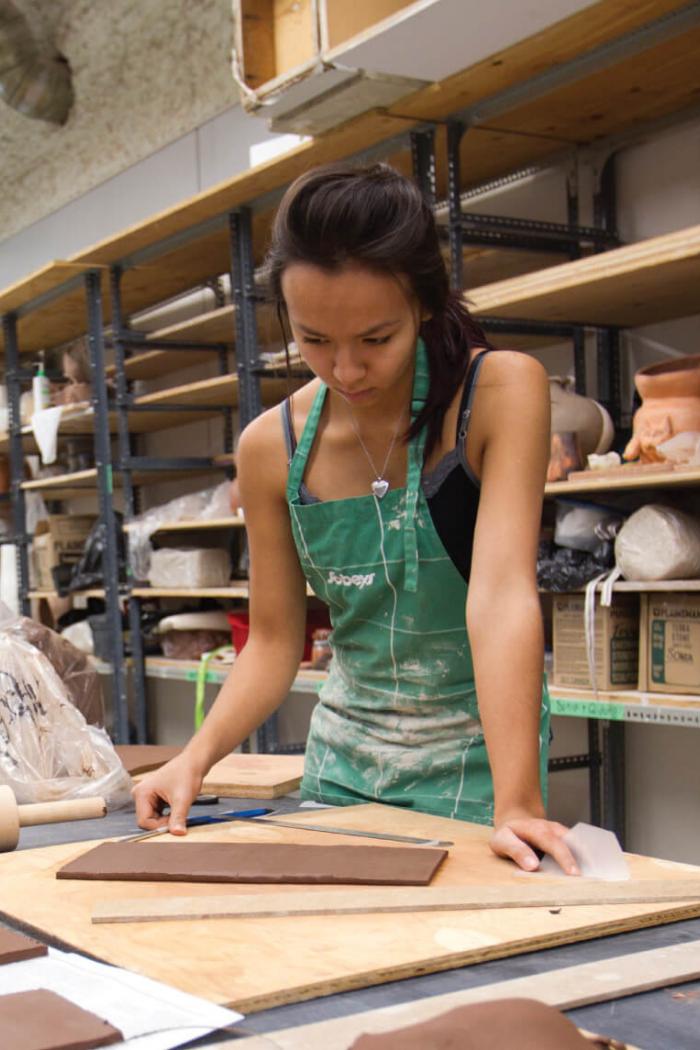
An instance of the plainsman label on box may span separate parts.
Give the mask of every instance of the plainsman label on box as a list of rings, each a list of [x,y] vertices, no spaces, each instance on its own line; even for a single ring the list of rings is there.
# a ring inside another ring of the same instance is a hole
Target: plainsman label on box
[[[700,596],[667,594],[649,599],[648,614],[648,690],[687,693],[700,693]]]

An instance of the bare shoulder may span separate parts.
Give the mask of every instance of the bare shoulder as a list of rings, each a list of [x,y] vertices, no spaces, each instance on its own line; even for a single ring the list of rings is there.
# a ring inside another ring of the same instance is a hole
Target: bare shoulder
[[[475,406],[481,418],[481,424],[486,434],[496,429],[503,434],[513,428],[520,430],[525,422],[549,428],[550,397],[547,372],[537,359],[523,352],[503,350],[489,355],[484,362],[478,385],[478,396],[480,403]]]
[[[525,392],[536,393],[548,390],[548,379],[547,372],[538,360],[529,354],[518,351],[500,350],[488,355],[484,361],[480,385],[497,388],[510,392]]]

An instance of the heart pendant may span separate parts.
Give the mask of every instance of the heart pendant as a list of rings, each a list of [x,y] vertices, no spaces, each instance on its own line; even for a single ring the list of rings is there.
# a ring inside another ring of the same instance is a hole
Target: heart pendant
[[[378,479],[372,482],[371,487],[373,495],[379,499],[383,498],[387,492],[390,484],[384,479]]]

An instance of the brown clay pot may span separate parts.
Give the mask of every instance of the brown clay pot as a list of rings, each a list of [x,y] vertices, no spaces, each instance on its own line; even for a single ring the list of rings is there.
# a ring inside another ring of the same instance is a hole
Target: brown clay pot
[[[624,458],[628,460],[639,458],[643,462],[658,462],[663,460],[656,447],[676,434],[688,431],[700,431],[700,355],[688,355],[642,368],[635,374],[635,385],[644,402],[634,415],[633,426],[633,435],[624,452]]]
[[[10,479],[9,462],[7,457],[3,455],[0,455],[0,495],[9,492],[10,486]]]

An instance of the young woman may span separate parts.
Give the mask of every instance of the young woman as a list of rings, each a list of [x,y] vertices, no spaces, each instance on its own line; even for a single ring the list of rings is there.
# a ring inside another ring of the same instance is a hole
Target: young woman
[[[450,291],[432,212],[413,182],[383,164],[361,169],[339,164],[304,174],[288,189],[276,217],[268,263],[271,288],[302,356],[316,377],[282,406],[263,413],[242,433],[237,463],[250,549],[250,637],[201,729],[180,756],[134,789],[140,826],[184,833],[185,816],[208,768],[242,741],[282,703],[296,674],[303,644],[307,582],[331,610],[333,659],[309,728],[303,796],[338,805],[370,800],[493,825],[492,849],[528,870],[538,867],[536,849],[549,853],[572,875],[578,870],[562,838],[567,829],[546,819],[543,803],[550,722],[542,674],[543,640],[534,566],[549,445],[549,394],[546,374],[534,359],[519,353],[491,351],[460,296]]]

